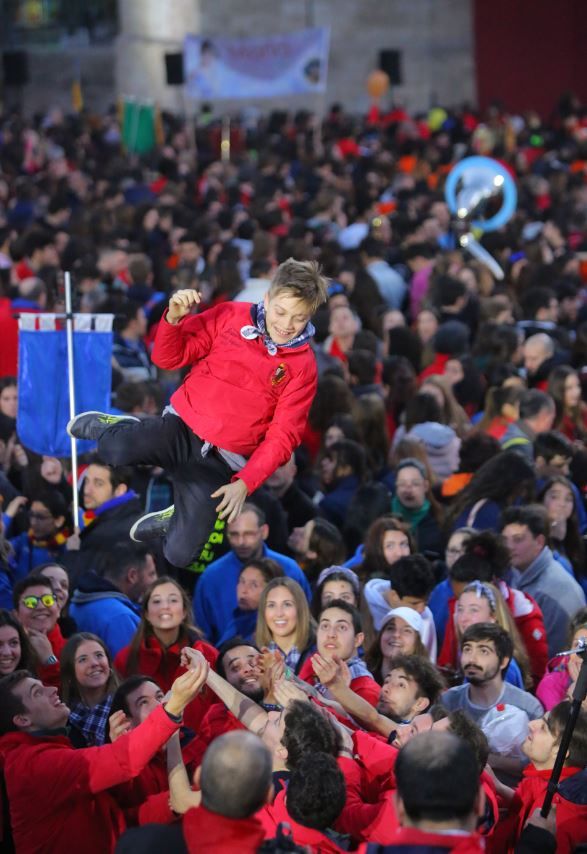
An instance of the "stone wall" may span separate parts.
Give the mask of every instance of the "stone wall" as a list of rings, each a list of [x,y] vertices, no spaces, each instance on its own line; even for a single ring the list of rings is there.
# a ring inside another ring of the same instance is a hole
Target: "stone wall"
[[[155,99],[175,110],[182,104],[182,93],[165,85],[164,53],[181,49],[183,36],[190,32],[214,35],[248,36],[277,33],[309,26],[329,26],[331,30],[330,70],[326,97],[300,96],[290,101],[292,109],[303,106],[319,109],[334,101],[340,101],[351,111],[364,110],[368,102],[365,87],[366,76],[377,66],[379,51],[387,48],[401,51],[403,80],[393,93],[412,110],[426,109],[435,101],[452,104],[475,99],[471,0],[272,0],[247,0],[242,4],[232,0],[124,0],[120,0],[121,30],[117,51],[117,86],[120,93]],[[223,102],[215,105],[219,112],[241,107],[244,102]],[[261,108],[283,106],[283,102],[263,99],[254,103]]]
[[[18,102],[25,113],[44,112],[49,107],[60,106],[66,111],[71,109],[71,88],[79,66],[82,78],[82,89],[85,104],[94,111],[105,112],[116,100],[115,65],[116,52],[113,45],[58,48],[49,46],[31,46],[27,48],[29,71],[29,84],[21,89],[5,89],[3,96],[8,107]]]
[[[91,109],[103,111],[121,94],[152,100],[174,111],[197,111],[198,104],[183,99],[183,87],[167,87],[165,80],[164,53],[180,50],[186,33],[243,36],[279,33],[311,26],[331,27],[330,63],[327,96],[300,96],[286,100],[259,99],[252,105],[264,109],[287,106],[293,110],[304,107],[321,111],[332,102],[339,101],[350,111],[363,111],[369,105],[364,83],[370,71],[377,67],[380,49],[400,50],[403,78],[402,85],[395,88],[393,95],[411,110],[425,110],[436,100],[447,105],[475,99],[472,23],[472,0],[243,0],[119,0],[120,34],[114,46],[29,47],[30,84],[21,92],[8,92],[10,100],[20,99],[26,110],[41,110],[50,105],[70,106],[70,90],[77,62],[81,66],[85,102]],[[217,112],[230,112],[243,106],[244,102],[224,102],[214,105]]]

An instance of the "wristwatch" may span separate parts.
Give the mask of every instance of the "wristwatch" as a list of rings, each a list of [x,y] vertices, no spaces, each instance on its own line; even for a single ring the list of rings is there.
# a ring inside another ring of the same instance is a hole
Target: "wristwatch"
[[[54,654],[51,654],[47,659],[45,663],[45,666],[57,664],[59,660],[58,659]]]

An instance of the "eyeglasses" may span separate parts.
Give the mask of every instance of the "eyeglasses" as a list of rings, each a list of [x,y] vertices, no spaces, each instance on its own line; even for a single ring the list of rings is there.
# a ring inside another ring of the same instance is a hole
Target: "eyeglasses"
[[[22,598],[21,603],[28,609],[34,610],[40,602],[46,607],[53,607],[56,603],[56,598],[54,594],[45,594],[41,596],[30,595]]]
[[[42,521],[47,521],[53,518],[50,514],[46,514],[34,512],[29,512],[29,519],[34,519]]]

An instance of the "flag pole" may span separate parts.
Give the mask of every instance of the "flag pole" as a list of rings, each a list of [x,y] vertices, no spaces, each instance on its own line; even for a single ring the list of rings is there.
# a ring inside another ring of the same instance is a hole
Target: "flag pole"
[[[225,115],[222,120],[221,143],[220,147],[221,149],[221,161],[225,163],[230,161],[231,155],[231,120],[229,115]]]
[[[74,368],[73,339],[73,330],[74,316],[72,310],[71,273],[66,271],[64,275],[65,291],[65,306],[66,330],[68,377],[69,401],[69,410],[70,420],[76,415],[75,397]],[[71,436],[71,452],[73,499],[74,533],[79,533],[79,505],[77,448],[76,439]]]

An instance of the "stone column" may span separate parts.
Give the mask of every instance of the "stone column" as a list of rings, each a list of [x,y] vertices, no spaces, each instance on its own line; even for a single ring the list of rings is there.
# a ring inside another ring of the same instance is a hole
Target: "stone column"
[[[174,110],[179,109],[181,102],[181,87],[170,87],[166,85],[165,63],[165,53],[180,52],[183,47],[183,40],[186,34],[197,33],[201,31],[201,0],[118,0],[120,32],[117,42],[116,53],[116,85],[118,97],[127,95],[153,100],[163,107]]]

